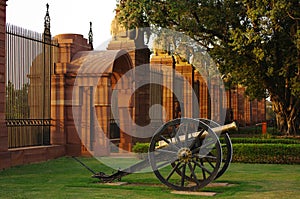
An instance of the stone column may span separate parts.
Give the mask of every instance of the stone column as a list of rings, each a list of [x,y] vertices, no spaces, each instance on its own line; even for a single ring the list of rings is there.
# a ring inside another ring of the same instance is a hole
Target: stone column
[[[72,58],[77,52],[91,50],[91,46],[87,43],[87,39],[83,38],[83,35],[73,34],[63,34],[55,36],[55,38],[59,45],[58,56],[58,60],[55,64],[54,74],[52,75],[51,100],[51,110],[52,108],[51,117],[53,120],[53,125],[51,128],[51,144],[62,145],[66,145],[66,149],[67,155],[80,155],[82,151],[81,150],[81,141],[77,132],[74,121],[73,114],[80,114],[79,108],[77,104],[73,104],[72,99],[72,94],[75,80],[77,73],[78,67],[70,64]],[[72,113],[75,109],[76,113]]]
[[[128,99],[129,96],[130,98],[130,90],[128,90],[124,89],[124,90],[119,91],[118,98],[119,116],[120,122],[119,120],[120,130],[120,143],[119,147],[123,150],[127,151],[131,151],[132,149],[134,138],[131,134],[133,130],[132,127],[132,119],[128,117],[128,114],[132,115],[132,106],[127,104],[128,103],[124,103],[122,99]]]
[[[209,113],[208,113],[210,109],[209,108],[209,93],[207,83],[201,75],[197,75],[196,77],[199,82],[199,116],[201,118],[209,118]]]
[[[10,167],[10,154],[8,151],[8,134],[5,122],[5,83],[6,61],[6,44],[5,46],[6,40],[6,0],[0,0],[0,130],[0,169]]]
[[[263,99],[259,101],[258,100],[259,114],[259,121],[263,122],[266,121],[266,101],[267,100]]]
[[[93,95],[94,101],[95,117],[97,117],[93,119],[95,120],[92,125],[94,126],[94,135],[92,136],[93,140],[91,142],[93,151],[95,156],[105,156],[109,154],[110,152],[109,134],[110,132],[111,100],[110,102],[111,96],[111,78],[109,74],[101,74],[101,77],[95,77],[98,79],[98,83],[97,87],[94,88],[94,97]]]
[[[171,56],[164,52],[159,51],[159,52],[154,53],[156,54],[152,56],[151,61],[151,65],[152,69],[154,67],[159,68],[162,72],[162,84],[165,85],[162,89],[162,104],[161,104],[164,108],[166,112],[166,115],[164,116],[166,121],[172,120],[174,115],[173,94],[174,74],[173,68],[175,63],[173,56]]]
[[[238,115],[239,123],[241,126],[245,126],[245,99],[244,101],[245,97],[245,88],[239,85],[238,88],[237,105],[238,111]]]
[[[139,39],[129,37],[128,32],[123,32],[113,40],[109,44],[107,50],[118,50],[123,49],[127,51],[131,58],[132,63],[134,68],[140,66],[144,66],[149,63],[150,55],[150,51],[148,47],[144,43],[143,39]],[[132,108],[133,116],[133,120],[136,125],[144,126],[149,124],[150,120],[149,115],[150,97],[149,93],[150,93],[150,85],[146,85],[136,90],[135,89],[134,98],[134,105]],[[150,76],[150,71],[149,67],[142,67],[137,70],[135,68],[135,79],[136,85],[141,85],[145,82],[149,82]],[[127,135],[126,138],[121,136],[120,140],[121,144],[126,143],[130,140],[135,143],[136,142],[143,142],[143,139],[134,138],[134,139]],[[132,131],[136,131],[133,128]]]
[[[192,86],[194,82],[194,70],[192,65],[185,61],[182,61],[180,57],[176,57],[176,63],[177,61],[176,67],[176,71],[181,74],[184,78],[185,80],[183,83],[183,99],[184,101],[180,103],[183,103],[185,107],[181,108],[184,110],[183,116],[184,114],[184,117],[188,117],[192,118],[193,116],[193,112],[194,106],[193,108],[194,103],[193,92]]]

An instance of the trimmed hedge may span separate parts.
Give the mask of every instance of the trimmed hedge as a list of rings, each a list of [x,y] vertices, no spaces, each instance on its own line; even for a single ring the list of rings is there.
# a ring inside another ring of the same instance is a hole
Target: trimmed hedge
[[[300,141],[293,139],[270,139],[248,138],[232,138],[231,140],[233,144],[233,155],[232,162],[251,163],[256,163],[279,164],[300,164]],[[144,153],[144,154],[148,153],[148,148],[149,150],[150,143],[137,143],[133,146],[132,151],[138,154]]]
[[[295,164],[300,163],[300,145],[298,144],[233,144],[233,157],[232,161],[234,162],[253,163],[258,163],[279,164]]]
[[[294,139],[270,139],[252,138],[231,138],[232,145],[233,144],[239,143],[248,144],[300,144],[300,140]]]

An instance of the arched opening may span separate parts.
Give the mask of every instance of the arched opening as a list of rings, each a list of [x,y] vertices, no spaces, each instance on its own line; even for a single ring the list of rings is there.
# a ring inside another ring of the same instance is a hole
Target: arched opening
[[[131,70],[133,66],[131,59],[127,53],[124,54],[124,51],[120,51],[117,55],[114,62],[112,70],[111,79],[111,92],[116,91],[117,95],[117,99],[111,101],[111,109],[118,109],[115,113],[111,110],[110,119],[110,130],[108,136],[113,147],[111,147],[111,152],[119,152],[120,148],[125,150],[130,151],[131,149],[132,138],[125,132],[131,128],[133,113],[133,101],[125,102],[123,99],[129,97],[131,88],[133,90],[133,83],[130,78],[133,77],[129,74],[125,74],[128,72],[132,72]],[[129,111],[131,118],[124,117],[124,112]],[[122,79],[119,83],[119,81],[122,77]]]
[[[112,94],[116,84],[124,74],[132,69],[132,63],[130,57],[126,51],[120,50],[116,51],[104,51],[80,52],[75,55],[71,63],[73,67],[79,66],[73,91],[73,111],[76,106],[78,115],[73,114],[75,123],[82,145],[82,153],[89,153],[95,155],[106,155],[110,153],[112,148],[112,140],[118,146],[126,150],[131,150],[131,145],[127,142],[132,138],[123,134],[126,134],[122,130],[125,125],[130,127],[131,123],[128,119],[124,120],[121,112],[124,111],[132,110],[131,103],[122,103],[122,96],[117,96],[118,100],[113,101],[116,104],[112,104]],[[122,89],[122,95],[128,93],[132,86],[129,81],[125,81],[118,89]],[[118,110],[116,119],[112,114],[112,107],[114,107]]]

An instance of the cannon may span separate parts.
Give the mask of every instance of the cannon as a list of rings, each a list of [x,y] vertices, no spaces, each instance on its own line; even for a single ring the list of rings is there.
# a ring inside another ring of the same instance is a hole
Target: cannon
[[[140,171],[150,166],[155,175],[162,183],[175,190],[182,191],[195,191],[202,188],[214,180],[222,176],[227,169],[232,159],[232,145],[227,131],[237,129],[235,122],[221,126],[216,122],[206,119],[179,118],[170,121],[161,126],[154,134],[151,139],[148,155],[145,159],[125,169],[116,172],[110,175],[100,172],[96,173],[77,159],[75,159],[92,172],[94,177],[105,183],[112,182],[132,173]]]

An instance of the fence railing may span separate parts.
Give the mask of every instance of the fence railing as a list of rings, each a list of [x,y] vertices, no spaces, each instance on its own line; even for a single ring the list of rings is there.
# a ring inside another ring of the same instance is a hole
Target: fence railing
[[[8,128],[9,148],[23,147],[27,146],[46,145],[50,144],[50,136],[51,112],[50,108],[51,96],[51,75],[53,70],[53,66],[57,55],[57,44],[50,39],[45,39],[45,35],[28,30],[12,25],[6,25],[6,68],[6,123]]]

